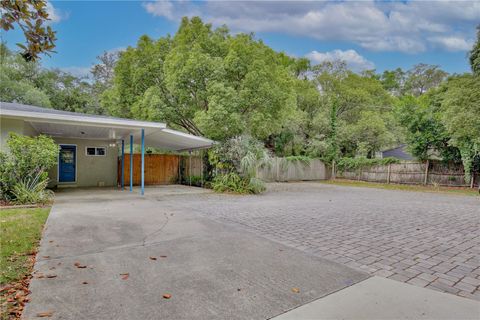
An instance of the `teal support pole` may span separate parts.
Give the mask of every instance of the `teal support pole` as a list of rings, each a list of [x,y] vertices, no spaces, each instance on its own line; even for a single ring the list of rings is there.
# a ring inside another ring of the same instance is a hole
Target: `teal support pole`
[[[125,166],[125,161],[124,156],[125,158],[124,145],[124,141],[122,138],[122,143],[121,152],[122,156],[121,169],[121,187],[123,191],[124,189],[124,182],[125,170],[124,172]]]
[[[133,135],[130,135],[130,181],[129,179],[130,185],[130,191],[133,191]]]
[[[144,170],[145,168],[144,164],[145,146],[145,136],[144,129],[142,129],[141,132],[141,195],[144,195],[144,178],[145,174]]]

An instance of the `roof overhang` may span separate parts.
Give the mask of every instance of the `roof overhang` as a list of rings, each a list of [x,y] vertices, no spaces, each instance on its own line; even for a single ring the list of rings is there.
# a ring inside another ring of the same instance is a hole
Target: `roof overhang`
[[[28,123],[40,134],[45,134],[57,138],[68,138],[100,140],[117,141],[124,140],[128,143],[131,135],[136,143],[140,143],[142,129],[145,131],[145,146],[160,148],[167,150],[190,150],[211,147],[214,143],[212,140],[170,129],[164,123],[154,122],[140,121],[128,119],[104,117],[100,116],[85,115],[78,113],[52,113],[36,112],[4,108],[0,108],[0,117],[23,120]]]

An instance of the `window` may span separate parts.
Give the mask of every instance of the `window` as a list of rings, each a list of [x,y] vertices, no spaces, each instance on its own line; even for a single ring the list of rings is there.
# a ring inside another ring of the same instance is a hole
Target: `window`
[[[89,156],[105,156],[106,154],[106,147],[86,147],[86,155]]]

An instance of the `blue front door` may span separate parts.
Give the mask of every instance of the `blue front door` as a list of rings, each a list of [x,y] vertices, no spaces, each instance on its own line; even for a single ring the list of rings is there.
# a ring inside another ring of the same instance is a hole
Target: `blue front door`
[[[60,145],[59,164],[59,182],[75,182],[76,174],[76,146],[70,145]]]

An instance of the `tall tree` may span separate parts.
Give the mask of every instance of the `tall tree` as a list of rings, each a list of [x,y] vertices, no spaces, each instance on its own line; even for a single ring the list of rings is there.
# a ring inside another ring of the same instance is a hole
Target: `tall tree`
[[[417,96],[421,95],[425,93],[430,89],[438,87],[446,78],[448,75],[448,73],[440,69],[439,66],[421,63],[416,65],[411,69],[407,73],[407,77],[405,85],[405,89],[411,94]]]
[[[450,78],[447,83],[443,86],[441,93],[442,121],[445,126],[447,132],[451,138],[449,142],[451,145],[458,148],[460,152],[465,171],[465,179],[468,184],[471,178],[472,169],[475,162],[480,163],[480,79],[470,74],[463,75]]]
[[[204,24],[200,18],[196,17],[190,19],[184,18],[175,36],[161,38],[155,41],[143,35],[136,47],[122,52],[115,68],[114,86],[105,92],[103,101],[113,114],[153,120],[167,121],[169,125],[183,129],[190,133],[198,135],[202,134],[217,140],[223,140],[247,132],[256,138],[265,139],[272,135],[280,132],[295,108],[295,94],[292,83],[296,78],[291,66],[295,60],[272,50],[261,42],[254,39],[252,35],[240,34],[231,37],[226,26],[214,29],[208,24]]]

